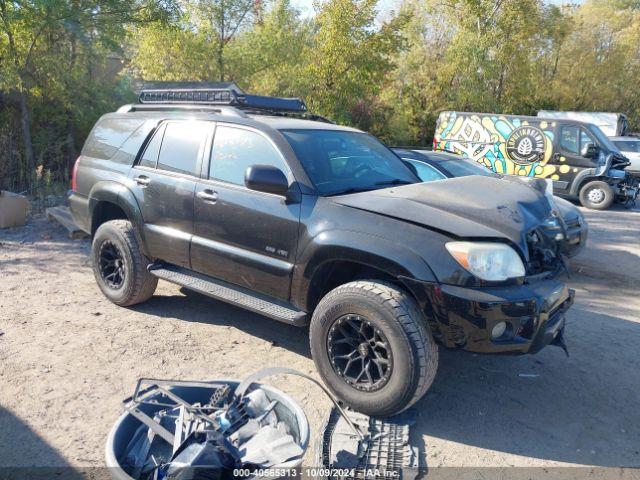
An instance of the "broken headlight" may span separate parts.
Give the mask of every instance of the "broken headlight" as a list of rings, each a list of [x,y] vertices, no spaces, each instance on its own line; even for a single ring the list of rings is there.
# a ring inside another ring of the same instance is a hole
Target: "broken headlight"
[[[503,281],[512,278],[524,277],[525,273],[525,268],[521,259],[515,250],[506,244],[489,242],[447,242],[445,246],[454,259],[463,267],[471,273],[482,280],[489,281]]]

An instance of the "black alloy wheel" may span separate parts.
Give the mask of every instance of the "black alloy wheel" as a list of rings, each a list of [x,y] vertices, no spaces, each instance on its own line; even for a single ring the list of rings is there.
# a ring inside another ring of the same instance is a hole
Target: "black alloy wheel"
[[[115,290],[119,289],[123,286],[125,279],[125,273],[124,258],[120,249],[112,242],[107,240],[100,245],[99,258],[99,272],[106,285]]]
[[[389,342],[384,334],[378,330],[363,316],[354,314],[347,314],[337,319],[331,327],[327,340],[327,346],[330,360],[334,370],[346,383],[359,390],[370,392],[379,390],[387,384],[393,371],[393,356]]]

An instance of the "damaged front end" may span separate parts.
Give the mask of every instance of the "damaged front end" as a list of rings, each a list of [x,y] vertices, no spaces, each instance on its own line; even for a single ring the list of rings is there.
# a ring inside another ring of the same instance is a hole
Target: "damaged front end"
[[[419,299],[430,324],[434,337],[445,346],[480,353],[532,354],[537,352],[547,345],[556,345],[568,352],[564,338],[565,314],[574,302],[574,291],[555,278],[564,273],[568,273],[564,250],[569,229],[560,216],[554,211],[547,218],[523,233],[526,249],[523,253],[526,276],[514,284],[500,285],[458,286],[404,279],[405,283]]]
[[[526,264],[527,281],[529,282],[546,278],[552,278],[563,272],[568,272],[563,255],[563,247],[568,236],[566,225],[556,214],[552,214],[541,224],[526,234],[526,242],[528,250],[528,261]]]
[[[610,185],[614,192],[616,202],[617,202],[630,208],[634,206],[637,198],[640,193],[640,179],[635,177],[624,169],[632,164],[626,157],[620,154],[609,153],[596,170],[596,177],[602,178]]]

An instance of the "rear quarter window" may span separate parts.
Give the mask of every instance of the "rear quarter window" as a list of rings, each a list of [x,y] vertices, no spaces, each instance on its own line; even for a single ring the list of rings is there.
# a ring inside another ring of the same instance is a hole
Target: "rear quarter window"
[[[82,155],[95,158],[104,159],[110,159],[117,153],[119,149],[125,142],[145,121],[144,119],[107,118],[99,120],[89,135],[82,152]]]

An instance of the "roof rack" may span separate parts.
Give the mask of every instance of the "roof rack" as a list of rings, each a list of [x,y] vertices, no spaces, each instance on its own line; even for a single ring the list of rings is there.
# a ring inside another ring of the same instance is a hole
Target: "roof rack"
[[[173,105],[177,104],[186,105],[221,105],[232,106],[237,108],[271,112],[288,112],[305,113],[307,108],[304,102],[298,98],[284,98],[244,94],[232,88],[172,88],[168,89],[154,89],[142,90],[139,96],[139,103],[147,105],[152,104]]]
[[[208,112],[241,117],[246,118],[248,114],[234,107],[226,106],[216,106],[192,104],[162,104],[127,104],[120,107],[117,111],[119,113],[125,113],[139,111],[172,111],[170,110],[197,112]]]

